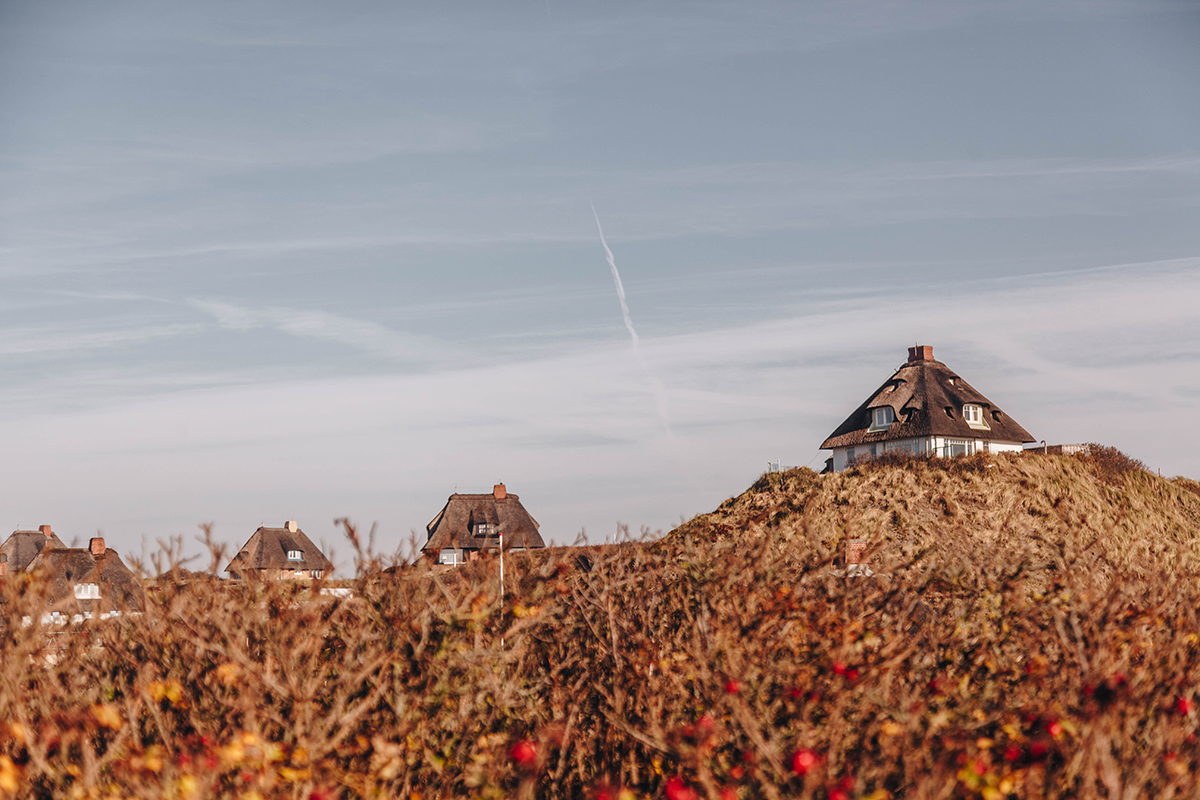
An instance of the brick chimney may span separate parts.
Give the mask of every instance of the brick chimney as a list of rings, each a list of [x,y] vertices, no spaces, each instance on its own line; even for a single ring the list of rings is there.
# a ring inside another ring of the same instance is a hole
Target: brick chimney
[[[924,361],[928,360],[933,361],[933,350],[932,346],[924,346],[918,345],[913,347],[908,348],[908,362]]]
[[[495,499],[502,500],[507,497],[506,487],[503,483],[499,483],[494,486],[493,493]]]
[[[50,525],[44,524],[39,527],[39,531],[47,538],[53,537],[53,533]]]
[[[857,538],[848,538],[843,541],[844,553],[844,562],[847,567],[863,563],[867,548],[867,543],[865,539]]]
[[[298,523],[295,521],[287,521],[284,526],[287,531],[294,533],[298,531]]]
[[[90,539],[89,548],[90,551],[93,556],[98,558],[106,554],[106,549],[105,540],[101,537],[94,537]]]

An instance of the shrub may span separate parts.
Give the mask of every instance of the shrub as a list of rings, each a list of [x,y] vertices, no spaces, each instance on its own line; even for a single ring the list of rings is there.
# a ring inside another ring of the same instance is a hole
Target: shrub
[[[50,629],[21,622],[38,608],[36,582],[16,575],[5,582],[0,610],[0,797],[605,797],[616,800],[644,797],[1091,797],[1195,795],[1200,758],[1195,703],[1200,685],[1200,589],[1193,560],[1183,555],[1154,564],[1111,560],[1112,581],[1095,567],[1105,551],[1061,542],[1052,566],[1025,541],[980,545],[967,530],[945,538],[943,548],[908,557],[880,551],[873,578],[846,579],[832,569],[832,553],[818,543],[837,532],[810,529],[808,539],[758,525],[712,540],[695,533],[647,545],[593,548],[587,565],[566,549],[513,555],[506,564],[510,592],[501,603],[494,560],[445,574],[405,564],[384,572],[366,556],[351,599],[329,599],[300,584],[169,579],[157,582],[144,615]]]

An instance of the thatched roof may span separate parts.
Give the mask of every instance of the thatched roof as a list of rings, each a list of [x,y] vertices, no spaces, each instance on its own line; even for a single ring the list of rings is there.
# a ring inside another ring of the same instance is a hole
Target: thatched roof
[[[1032,435],[944,364],[932,359],[932,347],[921,346],[910,349],[910,359],[860,405],[821,445],[821,450],[874,442],[922,437],[931,435],[1021,443],[1036,441]],[[894,410],[895,420],[886,430],[870,431],[873,409],[889,405]],[[963,417],[964,403],[982,406],[985,428],[971,427]]]
[[[95,556],[89,548],[46,548],[28,565],[28,571],[49,582],[48,598],[52,604],[72,606],[80,611],[143,611],[145,605],[143,588],[139,580],[122,561],[116,550],[106,549],[102,555]],[[100,599],[81,599],[75,597],[74,587],[78,584],[98,584]]]
[[[332,564],[304,532],[293,524],[282,528],[259,527],[230,562],[224,571],[232,573],[248,570],[268,570],[281,569],[307,571],[318,570],[326,571],[332,569]],[[302,557],[298,560],[289,560],[288,551],[300,551]]]
[[[0,555],[7,556],[8,572],[13,573],[25,570],[34,559],[47,545],[58,548],[67,547],[52,531],[48,537],[42,530],[15,530],[0,547]]]
[[[496,492],[486,494],[452,494],[439,514],[427,525],[428,539],[422,552],[435,553],[443,549],[495,549],[499,543],[498,534],[503,534],[505,548],[540,548],[545,546],[536,521],[521,504],[518,496],[504,491],[501,485]],[[477,536],[477,531],[481,530],[480,522],[491,526],[491,535]]]

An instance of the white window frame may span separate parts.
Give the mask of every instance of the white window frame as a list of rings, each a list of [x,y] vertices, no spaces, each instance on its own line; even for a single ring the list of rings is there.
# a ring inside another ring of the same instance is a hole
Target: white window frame
[[[896,418],[894,409],[890,406],[872,407],[872,417],[869,430],[875,431],[888,429]]]
[[[288,550],[287,555],[288,561],[303,561],[303,550]]]
[[[962,413],[964,421],[973,429],[990,429],[984,413],[983,407],[977,404],[964,404],[962,408]]]
[[[82,583],[73,585],[75,599],[100,599],[100,590],[98,584],[94,583]]]
[[[473,535],[478,538],[493,537],[496,535],[497,526],[494,524],[486,522],[477,522],[474,527]]]
[[[454,548],[447,548],[440,551],[438,557],[438,563],[448,565],[455,566],[466,563],[465,555],[460,549]]]

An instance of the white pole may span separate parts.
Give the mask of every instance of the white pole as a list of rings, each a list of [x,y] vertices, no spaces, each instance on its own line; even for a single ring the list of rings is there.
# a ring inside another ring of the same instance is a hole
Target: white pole
[[[500,600],[501,624],[503,624],[504,583],[504,561],[503,538],[502,530],[498,532],[500,552]],[[501,640],[501,647],[504,648],[504,639],[502,635]]]

